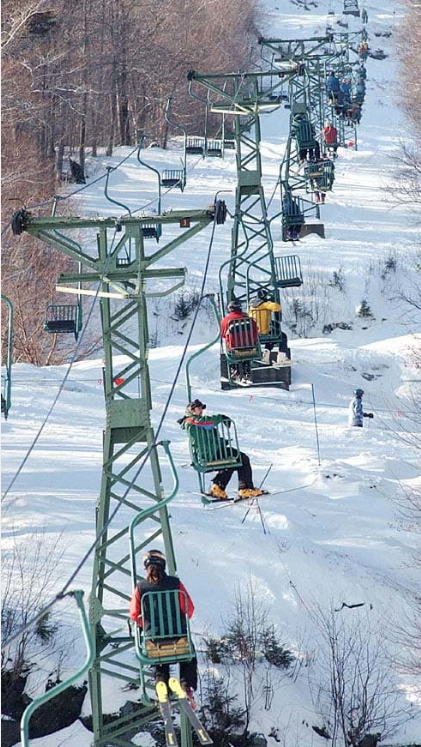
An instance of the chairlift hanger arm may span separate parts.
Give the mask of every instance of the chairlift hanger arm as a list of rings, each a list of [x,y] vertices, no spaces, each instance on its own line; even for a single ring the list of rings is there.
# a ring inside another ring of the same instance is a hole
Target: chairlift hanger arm
[[[19,216],[21,222],[18,230],[14,230],[14,235],[20,235],[25,231],[34,235],[43,230],[53,230],[71,228],[98,228],[115,228],[117,217],[92,218],[86,217],[34,217],[29,211],[21,210]],[[189,211],[183,210],[176,210],[160,215],[153,215],[139,217],[131,216],[118,217],[118,222],[124,227],[148,224],[152,220],[156,223],[168,224],[175,223],[188,219],[192,222],[204,221],[208,223],[214,220],[216,207],[213,205],[204,210],[193,209]]]
[[[138,278],[139,272],[138,266],[135,262],[131,266],[109,271],[104,275],[99,271],[96,273],[72,274],[60,274],[57,284],[57,290],[65,290],[59,286],[80,282],[89,283],[102,282],[111,284],[116,283],[132,282]],[[161,268],[149,269],[143,268],[141,272],[142,279],[151,279],[156,277],[163,278],[177,277],[184,276],[186,272],[186,268]]]

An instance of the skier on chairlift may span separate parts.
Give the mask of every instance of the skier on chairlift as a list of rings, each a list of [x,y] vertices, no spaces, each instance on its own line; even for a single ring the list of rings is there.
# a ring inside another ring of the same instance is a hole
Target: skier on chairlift
[[[223,414],[209,415],[204,415],[206,404],[197,399],[187,405],[185,416],[178,421],[182,428],[188,432],[193,451],[199,451],[203,446],[205,440],[208,447],[212,449],[212,453],[206,456],[214,462],[221,458],[221,455],[226,453],[226,443],[220,443],[221,439],[218,433],[217,427],[220,422],[230,420]],[[262,495],[265,491],[254,487],[251,463],[249,458],[244,452],[239,452],[241,463],[238,467],[231,467],[219,470],[213,479],[210,494],[214,498],[220,500],[228,500],[226,488],[234,472],[238,472],[238,495],[242,498],[250,498]],[[238,452],[234,449],[230,447],[230,456],[238,457]],[[203,431],[208,437],[204,439]]]
[[[129,613],[131,618],[146,634],[151,632],[151,626],[150,605],[144,602],[143,608],[144,612],[144,619],[141,615],[141,597],[149,592],[180,591],[178,597],[181,615],[180,619],[184,628],[183,632],[187,633],[185,617],[191,618],[194,611],[194,605],[187,591],[182,583],[177,577],[166,575],[166,560],[164,554],[158,550],[150,550],[142,557],[146,574],[146,578],[138,582],[132,594]],[[185,691],[191,706],[195,709],[194,692],[197,688],[197,659],[194,655],[190,660],[180,661],[180,683]],[[155,682],[164,682],[167,686],[170,674],[170,664],[164,663],[155,665]],[[174,629],[177,614],[170,601],[165,604],[164,609],[172,623]],[[168,629],[168,622],[164,620],[165,629]]]
[[[255,320],[250,318],[242,309],[241,303],[237,298],[228,303],[228,314],[221,321],[220,326],[221,336],[225,341],[227,352],[234,351],[239,348],[253,348],[257,344],[259,335],[258,328]],[[244,361],[233,364],[230,364],[230,377],[237,383],[241,385],[249,385],[251,382],[251,361]],[[236,331],[234,322],[240,320],[250,320],[251,324],[249,333]]]
[[[251,317],[256,321],[260,335],[265,336],[270,335],[272,332],[279,337],[280,331],[280,325],[282,317],[282,305],[274,301],[273,296],[266,288],[260,288],[257,292],[256,298],[252,299],[248,312]],[[270,353],[274,346],[274,342],[266,342],[262,358],[263,362],[270,364],[271,362]]]

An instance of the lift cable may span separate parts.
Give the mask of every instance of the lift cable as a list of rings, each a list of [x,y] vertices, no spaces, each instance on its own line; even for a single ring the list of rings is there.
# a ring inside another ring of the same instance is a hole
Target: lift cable
[[[89,310],[85,324],[78,339],[70,360],[56,395],[38,430],[37,434],[29,447],[27,452],[8,486],[2,495],[1,502],[6,498],[27,461],[42,433],[61,395],[70,373],[81,345],[96,304],[100,290],[102,281],[106,276],[108,269],[108,265],[112,256],[112,248],[114,244],[117,232],[117,225],[114,230],[110,250],[110,254],[101,279],[99,280],[97,289]],[[9,502],[8,506],[12,505]]]

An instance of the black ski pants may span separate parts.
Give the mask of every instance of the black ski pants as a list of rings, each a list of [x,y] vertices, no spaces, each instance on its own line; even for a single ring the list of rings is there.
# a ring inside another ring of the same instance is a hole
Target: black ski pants
[[[197,658],[195,657],[189,661],[181,661],[179,666],[180,668],[180,683],[185,686],[195,690],[197,689],[198,679],[197,662]],[[155,667],[155,678],[156,682],[165,682],[168,687],[168,682],[170,674],[170,664],[160,664]]]
[[[238,490],[242,489],[253,488],[252,470],[249,457],[244,453],[240,451],[241,461],[241,466],[220,470],[213,479],[212,482],[218,485],[221,489],[225,490],[234,472],[238,471]],[[233,456],[237,456],[238,452],[234,448],[231,452]]]

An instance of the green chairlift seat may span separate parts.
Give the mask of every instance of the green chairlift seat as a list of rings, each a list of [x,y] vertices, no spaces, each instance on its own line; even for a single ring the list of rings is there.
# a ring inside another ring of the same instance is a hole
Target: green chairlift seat
[[[82,328],[82,312],[81,303],[75,304],[50,304],[47,306],[46,315],[44,323],[44,331],[52,334],[63,333],[74,333],[76,341]]]
[[[195,654],[192,640],[187,612],[183,613],[180,608],[180,596],[184,596],[184,607],[187,611],[187,597],[184,591],[176,590],[168,590],[166,591],[148,591],[142,594],[141,601],[141,614],[143,620],[148,619],[150,623],[150,629],[146,633],[136,625],[136,635],[137,639],[136,654],[142,664],[157,664],[191,660]]]
[[[324,159],[305,165],[305,175],[308,180],[309,184],[313,189],[325,191],[331,191],[334,180],[334,163],[329,159]]]
[[[186,153],[196,155],[203,155],[205,146],[203,137],[188,137],[186,143]]]
[[[207,142],[206,153],[205,155],[209,157],[222,157],[223,153],[223,145],[221,140],[209,139]]]
[[[275,257],[276,273],[277,278],[276,281],[276,286],[279,288],[296,287],[300,287],[303,282],[300,259],[297,255],[290,255],[286,256]]]
[[[162,186],[167,187],[178,187],[182,192],[184,189],[186,181],[185,176],[183,169],[172,169],[170,170],[164,170],[162,174],[161,181]]]
[[[309,120],[305,119],[298,119],[293,124],[293,132],[295,139],[296,137],[298,151],[300,151],[305,148],[309,148],[314,147],[316,143],[314,135],[314,129],[312,124]]]
[[[205,493],[205,474],[210,472],[239,467],[242,463],[235,424],[228,418],[223,418],[215,427],[208,429],[199,425],[188,428],[189,443],[192,465],[198,474],[201,493]]]
[[[162,225],[157,223],[148,223],[142,225],[142,234],[144,239],[155,239],[158,243],[162,233]]]
[[[260,343],[254,340],[254,336],[252,319],[248,318],[236,319],[231,322],[228,328],[229,340],[226,340],[226,347],[225,354],[229,363],[234,364],[240,362],[250,361],[254,359],[261,359],[261,354]]]

